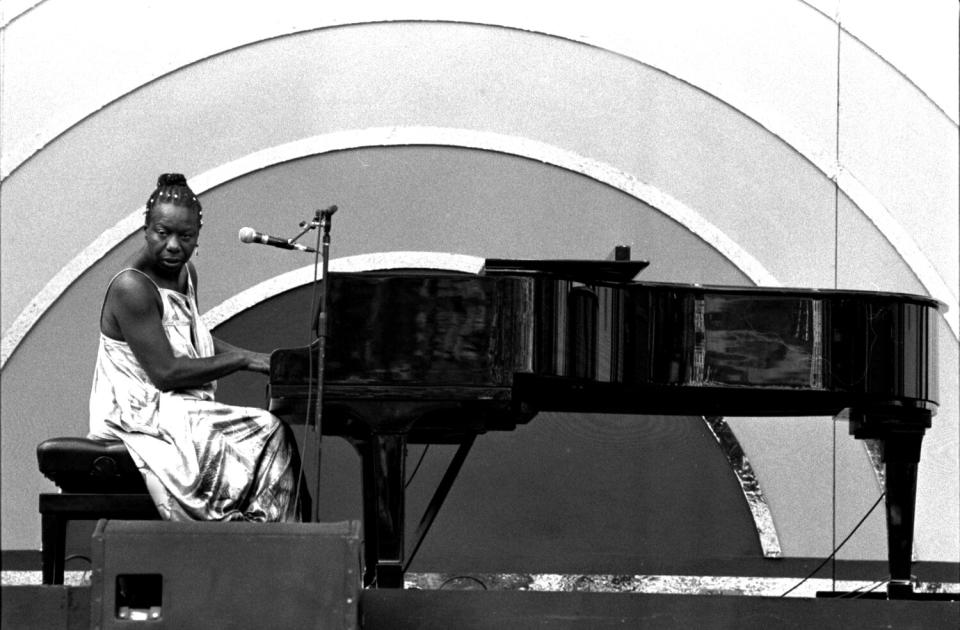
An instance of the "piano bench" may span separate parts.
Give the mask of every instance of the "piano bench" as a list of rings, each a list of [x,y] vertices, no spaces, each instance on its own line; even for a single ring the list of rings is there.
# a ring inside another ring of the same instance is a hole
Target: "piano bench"
[[[40,472],[58,486],[60,493],[41,493],[39,497],[39,511],[41,515],[41,563],[43,584],[63,584],[64,574],[67,522],[74,520],[98,520],[102,518],[132,520],[156,520],[160,518],[139,471],[122,442],[116,441],[110,442],[71,437],[47,439],[36,448]]]

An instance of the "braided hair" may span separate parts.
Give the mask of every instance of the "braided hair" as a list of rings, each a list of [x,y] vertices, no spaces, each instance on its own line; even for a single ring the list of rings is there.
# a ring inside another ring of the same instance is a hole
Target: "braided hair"
[[[184,175],[177,173],[164,173],[158,177],[157,186],[146,202],[145,225],[150,223],[152,209],[159,203],[169,203],[189,208],[196,211],[199,219],[200,224],[202,228],[202,207],[197,197],[188,186]]]

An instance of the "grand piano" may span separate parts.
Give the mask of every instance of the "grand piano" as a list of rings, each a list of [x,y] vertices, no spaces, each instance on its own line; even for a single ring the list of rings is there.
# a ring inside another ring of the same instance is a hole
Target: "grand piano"
[[[405,548],[405,456],[407,443],[460,444],[415,534],[414,554],[477,436],[488,431],[509,431],[544,411],[586,411],[635,414],[745,416],[833,416],[848,409],[852,437],[880,441],[885,469],[889,572],[888,597],[912,594],[911,570],[917,473],[922,439],[937,408],[936,338],[939,301],[914,295],[858,291],[708,286],[641,282],[634,279],[647,263],[642,261],[489,260],[478,275],[422,270],[328,274],[326,334],[306,347],[278,349],[270,356],[269,409],[293,423],[313,423],[320,434],[346,437],[361,455],[364,511],[364,584],[369,587],[400,587],[410,557]]]

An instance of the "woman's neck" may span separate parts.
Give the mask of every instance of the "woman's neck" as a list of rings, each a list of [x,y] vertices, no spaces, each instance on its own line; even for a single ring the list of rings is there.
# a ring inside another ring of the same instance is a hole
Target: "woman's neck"
[[[186,283],[185,278],[185,272],[187,267],[187,263],[176,269],[168,269],[155,264],[146,251],[142,250],[130,259],[128,266],[132,267],[148,275],[159,287],[179,292],[185,292]]]

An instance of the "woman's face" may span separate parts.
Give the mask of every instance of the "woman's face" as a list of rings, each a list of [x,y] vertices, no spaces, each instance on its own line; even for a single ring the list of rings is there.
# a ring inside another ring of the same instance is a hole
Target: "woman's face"
[[[170,203],[159,203],[153,207],[144,229],[148,252],[151,256],[156,269],[167,274],[177,274],[192,255],[196,246],[200,228],[200,219],[196,211],[187,207]]]

